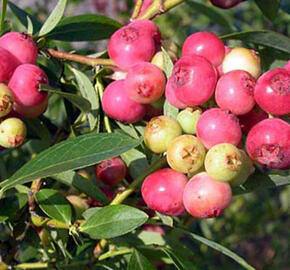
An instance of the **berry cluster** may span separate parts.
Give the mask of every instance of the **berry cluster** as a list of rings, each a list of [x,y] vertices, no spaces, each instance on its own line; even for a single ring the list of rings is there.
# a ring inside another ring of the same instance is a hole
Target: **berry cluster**
[[[46,109],[48,100],[48,96],[46,92],[40,92],[39,89],[40,84],[48,84],[48,79],[43,70],[36,65],[38,54],[37,46],[31,37],[23,33],[14,32],[10,32],[0,37],[0,113],[1,120],[0,129],[0,146],[7,148],[19,147],[23,142],[26,136],[26,128],[24,122],[18,118],[33,118],[42,114]]]
[[[162,70],[164,66],[163,54],[160,50],[162,41],[160,32],[153,22],[145,20],[135,21],[120,29],[111,37],[108,48],[108,52],[111,58],[127,76],[121,80],[114,81],[106,87],[102,101],[103,108],[108,116],[125,123],[133,123],[148,118],[148,111],[152,113],[152,106],[162,102],[162,96],[166,97],[167,102],[181,110],[176,119],[162,114],[149,119],[145,129],[144,140],[147,147],[156,154],[166,154],[168,164],[170,168],[160,170],[148,176],[142,185],[142,197],[149,208],[168,215],[180,215],[186,210],[195,217],[200,218],[217,217],[230,204],[232,195],[231,187],[242,185],[255,170],[254,164],[271,169],[288,169],[290,165],[290,125],[278,117],[287,117],[290,112],[290,79],[289,64],[284,68],[278,68],[262,73],[259,55],[253,50],[241,47],[229,48],[214,34],[209,32],[200,32],[190,35],[184,42],[180,60],[173,56],[174,65],[171,75],[167,80]],[[99,178],[109,185],[118,184],[125,177],[125,170],[114,159],[99,166],[97,170]],[[112,168],[110,174],[102,169],[103,165],[107,168],[109,163]],[[243,146],[243,134],[247,137]]]

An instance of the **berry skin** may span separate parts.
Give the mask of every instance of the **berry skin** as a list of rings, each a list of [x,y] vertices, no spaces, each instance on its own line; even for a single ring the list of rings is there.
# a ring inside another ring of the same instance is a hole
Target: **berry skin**
[[[142,62],[131,67],[128,72],[125,82],[125,88],[129,97],[136,102],[143,104],[149,104],[154,102],[158,100],[164,94],[166,84],[166,80],[165,76],[161,70],[153,64],[145,62]]]
[[[258,80],[255,89],[254,95],[256,101],[261,108],[268,113],[278,115],[282,115],[290,113],[290,71],[281,68],[277,68],[269,71],[263,74]]]
[[[127,168],[124,162],[119,158],[113,158],[102,162],[100,164],[96,165],[96,175],[98,180],[109,186],[115,186],[119,184],[125,178],[127,170]]]
[[[223,9],[228,9],[233,7],[237,5],[243,1],[241,0],[210,0],[213,5]]]
[[[253,77],[257,79],[261,73],[261,63],[260,58],[254,50],[249,49],[240,47],[236,47],[231,50],[225,57],[222,64],[223,66],[223,73],[226,73],[233,70],[243,70],[249,72]]]
[[[9,79],[12,75],[14,71],[17,67],[19,64],[19,63],[15,57],[8,51],[0,47],[0,82],[3,82]]]
[[[21,64],[35,64],[37,60],[38,54],[38,49],[36,44],[33,40],[29,35],[23,33],[13,32],[9,32],[1,37],[0,40],[0,47],[5,49],[11,53]]]
[[[290,125],[286,122],[280,119],[276,118],[270,118],[260,122],[251,129],[247,137],[246,144],[246,149],[251,158],[258,163],[269,168],[274,169],[289,169],[290,165]]]
[[[24,64],[17,67],[9,81],[8,86],[13,93],[16,103],[22,106],[34,106],[39,104],[47,99],[48,93],[40,90],[40,84],[48,84],[48,79],[44,71],[37,66],[30,64]]]
[[[161,153],[166,152],[173,139],[181,135],[182,134],[182,130],[180,126],[176,120],[170,117],[166,116],[159,116],[153,118],[147,123],[144,134],[144,141],[146,145],[149,149],[155,153]]]
[[[156,45],[154,39],[151,34],[147,31],[142,30],[137,27],[133,27],[132,25],[128,25],[116,31],[111,37],[108,46],[108,53],[110,57],[120,68],[124,69],[128,69],[129,67],[138,63],[151,60],[154,54],[156,49]]]
[[[197,123],[202,113],[202,111],[199,107],[195,108],[188,107],[179,113],[177,117],[177,120],[182,128],[183,132],[187,134],[196,134],[196,129]]]
[[[183,103],[189,106],[197,106],[202,104],[209,100],[214,92],[217,80],[217,73],[213,65],[209,62],[203,57],[195,55],[196,56],[185,56],[178,60],[175,65],[172,74],[170,78],[170,82],[175,92],[177,98]]]
[[[0,84],[0,117],[6,116],[7,115],[11,112],[13,105],[14,102],[14,98],[12,92],[5,84],[1,83]]]
[[[146,113],[147,107],[146,105],[140,104],[130,99],[125,90],[125,80],[118,80],[120,81],[115,81],[111,83],[107,86],[102,99],[102,103],[103,109],[108,116],[112,118],[120,121],[124,123],[134,123],[140,121],[144,117]]]
[[[176,90],[175,92],[174,86],[172,80],[173,79],[169,79],[166,85],[165,94],[166,100],[173,106],[180,109],[183,109],[187,107],[187,105],[179,100],[176,95]]]
[[[187,182],[187,178],[184,174],[177,172],[171,169],[162,169],[150,175],[144,180],[141,191],[144,200],[148,207],[163,214],[173,216],[178,216],[184,212],[184,208],[182,199],[182,195]]]
[[[229,182],[235,178],[240,174],[243,167],[243,160],[240,152],[238,148],[231,144],[226,143],[222,143],[214,146],[210,149],[206,155],[205,162],[205,168],[207,173],[216,180]]]
[[[223,71],[222,63],[217,67],[218,77],[219,78],[224,74]],[[224,46],[225,50],[225,55],[227,55],[232,49],[227,46]]]
[[[192,56],[197,55],[205,57],[208,61],[209,61],[216,67],[218,67],[222,62],[225,56],[225,48],[223,42],[214,34],[210,32],[198,32],[191,35],[185,40],[182,50],[182,56],[186,56],[187,55]]]
[[[183,135],[174,139],[170,144],[167,150],[167,161],[171,168],[177,171],[184,173],[196,173],[203,165],[205,157],[206,151],[203,145],[195,136],[191,135]]]
[[[13,110],[19,117],[30,118],[35,118],[41,115],[46,111],[48,104],[48,95],[42,102],[36,105],[27,107],[28,106],[23,106],[19,105],[16,103],[15,102],[13,106]]]
[[[225,182],[221,182],[216,180],[208,175],[208,174],[204,172],[196,175],[191,179],[189,181],[184,189],[183,198],[184,205],[186,209],[193,217],[200,218],[213,218],[221,215],[224,209],[227,208],[231,201],[232,196],[232,192],[229,184]]]
[[[206,111],[202,114],[197,124],[197,137],[200,139],[207,149],[209,149],[217,144],[224,143],[229,143],[237,146],[240,142],[242,137],[241,129],[237,118],[232,114],[226,111],[222,110],[218,108],[214,108]]]
[[[7,148],[12,148],[20,146],[23,143],[27,133],[26,127],[25,125],[20,119],[16,118],[9,118],[0,123],[0,146]]]
[[[247,113],[251,111],[255,105],[254,92],[256,81],[248,72],[241,70],[235,70],[227,73],[222,76],[217,83],[215,95],[215,99],[219,107],[222,109],[231,111],[234,115],[242,115]]]
[[[290,60],[285,64],[284,68],[290,72]]]

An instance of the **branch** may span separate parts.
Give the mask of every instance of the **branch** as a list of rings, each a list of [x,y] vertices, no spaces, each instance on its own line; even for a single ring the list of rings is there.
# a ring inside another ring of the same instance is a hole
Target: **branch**
[[[136,3],[134,8],[133,11],[132,15],[130,21],[131,19],[131,21],[136,19],[139,15],[143,4],[143,0],[138,0]]]

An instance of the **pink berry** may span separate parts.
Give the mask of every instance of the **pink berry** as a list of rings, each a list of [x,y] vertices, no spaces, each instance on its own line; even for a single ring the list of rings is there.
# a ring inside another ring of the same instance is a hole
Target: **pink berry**
[[[173,84],[172,79],[169,79],[166,85],[165,93],[166,99],[170,104],[177,108],[182,109],[183,109],[187,107],[187,105],[182,102],[177,98],[175,90]]]
[[[197,137],[201,140],[205,147],[209,149],[217,144],[223,143],[227,143],[232,144],[237,146],[239,143],[242,137],[241,127],[240,126],[237,117],[227,111],[218,108],[214,108],[206,111],[201,115],[197,124]]]
[[[14,71],[19,64],[19,63],[17,60],[11,53],[4,49],[0,47],[0,83],[5,81],[9,79],[12,75]]]
[[[254,95],[254,89],[256,81],[248,72],[241,70],[234,70],[223,75],[219,80],[216,87],[215,99],[219,107],[222,109],[231,111],[234,115],[242,115],[247,113],[252,110],[255,104]]]
[[[243,1],[241,0],[210,0],[213,5],[223,9],[228,9],[237,5],[241,2]]]
[[[152,64],[147,62],[142,62],[131,67],[128,71],[127,77],[125,81],[125,88],[129,97],[133,100],[139,103],[143,104],[147,104],[152,103],[158,100],[163,94],[165,89],[166,83],[166,79],[163,73],[159,68]]]
[[[30,63],[31,64],[35,64],[37,60],[38,53],[38,49],[36,44],[33,40],[29,35],[23,33],[13,32],[9,32],[1,37],[0,40],[0,46],[8,51],[17,58],[18,61],[22,64]]]
[[[242,115],[240,115],[239,118],[240,125],[242,129],[243,133],[248,134],[251,128],[255,125],[263,120],[268,118],[268,114],[266,113],[257,106],[255,106],[249,113]]]
[[[285,64],[284,68],[289,71],[290,71],[290,60]]]
[[[156,47],[154,39],[149,32],[134,26],[129,25],[123,27],[115,32],[111,37],[108,46],[108,53],[110,57],[119,67],[123,69],[127,69],[131,66],[138,63],[151,60],[155,52]]]
[[[112,118],[120,121],[126,123],[134,123],[139,121],[145,116],[147,107],[146,105],[140,104],[130,99],[125,90],[125,80],[121,80],[113,82],[107,86],[102,99],[102,103],[103,109],[108,116]]]
[[[9,81],[8,87],[12,90],[16,103],[22,106],[34,106],[39,104],[44,101],[47,97],[47,92],[41,91],[39,90],[40,84],[48,84],[48,80],[47,76],[42,69],[37,66],[30,64],[24,64],[17,67]]]
[[[109,186],[113,186],[117,185],[125,178],[126,174],[127,168],[124,162],[119,158],[113,158],[108,160],[107,160],[100,163],[100,164],[96,165],[96,175],[98,180]]]
[[[42,102],[36,105],[32,106],[22,106],[16,103],[15,102],[13,106],[13,110],[19,117],[30,118],[35,118],[41,115],[46,111],[48,104],[48,95]]]
[[[151,232],[155,232],[161,234],[163,236],[165,236],[165,232],[162,228],[162,227],[155,225],[149,224],[144,225],[142,226],[142,230]]]
[[[247,137],[246,144],[246,148],[248,153],[252,159],[260,164],[273,169],[289,169],[290,165],[290,125],[286,122],[280,119],[276,118],[270,118],[272,119],[267,119],[260,122],[251,129]]]
[[[152,174],[147,177],[143,183],[141,192],[144,200],[148,207],[163,214],[174,216],[181,215],[184,211],[184,207],[183,205],[182,196],[187,180],[186,176],[183,174],[175,171],[171,169],[162,169]]]
[[[225,182],[217,181],[206,173],[204,172],[196,175],[188,182],[184,190],[183,197],[184,206],[189,213],[193,216],[197,218],[213,218],[221,215],[224,209],[228,207],[231,201],[232,197],[232,192],[229,184]]]
[[[282,115],[290,113],[290,71],[281,68],[277,68],[269,71],[263,74],[258,80],[255,89],[254,95],[256,101],[261,108],[268,113],[278,115]]]
[[[206,102],[211,97],[214,92],[217,80],[217,73],[215,69],[210,62],[208,62],[205,58],[200,56],[195,55],[193,56],[185,56],[176,62],[170,80],[174,89],[176,96],[180,101],[189,106],[195,106],[200,105]]]
[[[203,56],[215,66],[218,67],[222,62],[224,58],[225,54],[225,50],[223,42],[214,34],[210,32],[198,32],[189,36],[185,41],[182,50],[182,56],[186,56],[187,55],[191,56],[196,55]]]

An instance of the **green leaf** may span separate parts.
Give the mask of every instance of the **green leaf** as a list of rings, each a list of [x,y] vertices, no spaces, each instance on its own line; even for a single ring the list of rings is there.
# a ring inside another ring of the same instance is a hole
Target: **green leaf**
[[[164,115],[169,116],[175,119],[176,119],[179,112],[179,109],[170,104],[167,100],[166,100],[164,104],[164,106],[163,111]]]
[[[171,76],[173,68],[174,68],[174,65],[169,55],[166,50],[163,47],[161,48],[163,53],[164,67],[164,71],[166,75],[167,79],[168,78]]]
[[[41,27],[41,23],[37,20],[37,18],[32,15],[27,13],[27,12],[20,8],[16,5],[10,1],[8,1],[8,5],[12,11],[21,23],[23,25],[28,29],[29,23],[28,17],[32,23],[33,27],[34,33],[38,31]]]
[[[129,206],[123,205],[111,205],[102,208],[94,213],[85,223],[80,226],[80,231],[89,235],[93,239],[109,238],[113,238],[128,233],[133,230],[142,225],[146,222],[148,218],[147,214],[135,208]]]
[[[130,259],[127,270],[156,270],[156,269],[151,263],[148,259],[139,252],[136,250],[135,249]]]
[[[67,171],[52,176],[52,178],[68,186],[73,187],[84,193],[95,200],[95,201],[99,201],[105,204],[108,204],[109,202],[108,198],[105,195],[99,188],[98,186],[92,183],[92,182],[78,174],[73,171]]]
[[[63,16],[66,7],[67,1],[68,0],[59,0],[58,3],[50,15],[45,22],[40,30],[39,35],[40,36],[44,36],[51,32],[58,24],[61,20]]]
[[[255,0],[255,1],[257,5],[265,16],[272,21],[277,17],[280,6],[280,0]]]
[[[62,197],[58,191],[51,189],[43,189],[39,191],[34,195],[37,202],[42,211],[51,218],[61,222],[65,224],[69,224],[71,223],[72,211],[71,207],[68,201],[63,197]]]
[[[157,215],[161,220],[163,224],[169,226],[169,227],[173,227],[174,221],[173,223],[173,218],[171,216],[167,216],[162,214],[158,212],[156,212]]]
[[[83,212],[82,216],[87,220],[88,219],[98,211],[102,208],[100,207],[93,207],[88,209],[84,212]]]
[[[66,41],[92,41],[106,39],[110,37],[115,31],[119,29],[122,25],[116,21],[107,17],[96,14],[88,14],[86,15],[79,15],[68,17],[63,19],[60,23],[48,36],[50,39]]]
[[[27,29],[27,34],[32,36],[34,32],[33,28],[33,24],[29,16],[27,16],[27,24],[28,22]]]
[[[42,152],[35,158],[28,162],[6,181],[0,183],[1,191],[0,189],[1,196],[5,190],[13,187],[18,184],[23,184],[31,181],[35,179],[46,177],[66,171],[87,167],[102,161],[119,155],[140,144],[142,140],[136,140],[124,135],[100,133],[101,134],[88,134],[66,140],[51,147]]]
[[[259,31],[254,31],[238,32],[227,35],[221,36],[221,39],[225,39],[240,40],[247,43],[252,43],[272,48],[289,54],[290,52],[290,38],[286,36],[272,31],[262,30],[257,30]]]
[[[171,259],[176,268],[176,269],[181,270],[185,270],[189,269],[193,270],[196,269],[192,263],[187,260],[186,259],[186,258],[181,257],[180,254],[176,254],[179,252],[175,251],[174,251],[170,248],[162,248],[163,252]]]

